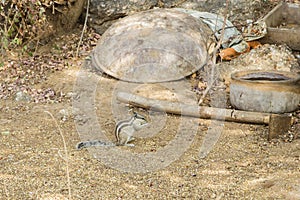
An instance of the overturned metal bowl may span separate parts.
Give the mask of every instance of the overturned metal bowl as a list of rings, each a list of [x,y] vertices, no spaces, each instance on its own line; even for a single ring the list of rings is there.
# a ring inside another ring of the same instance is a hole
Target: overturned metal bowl
[[[250,71],[244,71],[233,73],[231,77],[232,80],[230,86],[230,101],[232,106],[238,109],[250,111],[264,112],[273,113],[280,113],[291,112],[297,110],[299,106],[300,102],[300,75],[296,73],[291,72],[279,71],[265,71],[254,70]]]
[[[178,80],[187,76],[198,70],[206,64],[208,57],[207,47],[209,46],[210,36],[214,33],[201,20],[174,9],[152,9],[122,18],[112,25],[102,36],[92,54],[92,65],[98,69],[115,78],[131,82],[151,83]]]

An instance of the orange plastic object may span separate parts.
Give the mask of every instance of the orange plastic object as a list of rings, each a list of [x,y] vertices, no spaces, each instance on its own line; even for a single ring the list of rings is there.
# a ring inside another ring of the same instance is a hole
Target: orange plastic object
[[[242,53],[236,51],[232,48],[227,48],[225,49],[220,51],[219,56],[220,56],[222,60],[228,60],[228,61],[239,56],[241,54],[249,52],[252,49],[257,48],[261,46],[261,44],[257,41],[249,41],[248,43],[247,41],[248,47],[244,52],[240,52]]]

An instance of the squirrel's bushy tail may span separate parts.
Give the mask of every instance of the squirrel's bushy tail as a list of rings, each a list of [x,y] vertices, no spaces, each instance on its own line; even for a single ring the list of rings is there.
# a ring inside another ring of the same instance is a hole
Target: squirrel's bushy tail
[[[108,146],[116,146],[116,144],[112,143],[105,142],[97,140],[95,141],[87,141],[81,142],[76,145],[76,149],[79,150],[83,149],[84,148],[92,147],[101,146],[105,147]]]

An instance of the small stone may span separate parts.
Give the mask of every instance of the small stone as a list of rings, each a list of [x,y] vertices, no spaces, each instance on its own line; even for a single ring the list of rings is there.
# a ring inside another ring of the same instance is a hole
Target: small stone
[[[28,102],[31,101],[31,97],[29,96],[30,95],[22,91],[20,91],[16,93],[16,95],[15,100],[19,102],[20,101],[24,101]]]
[[[3,131],[2,130],[1,135],[10,135],[10,131]]]
[[[68,119],[69,115],[69,113],[67,109],[61,109],[59,112],[60,115],[62,115],[61,119],[62,121],[66,121]]]
[[[72,98],[72,97],[76,96],[76,93],[71,92],[67,92],[69,93],[66,93],[66,97],[68,98]]]

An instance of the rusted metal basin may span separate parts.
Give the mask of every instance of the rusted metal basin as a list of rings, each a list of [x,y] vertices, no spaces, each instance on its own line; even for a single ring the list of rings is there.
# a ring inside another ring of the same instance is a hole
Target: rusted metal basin
[[[206,64],[208,59],[208,54],[207,50],[209,37],[214,33],[201,20],[179,11],[172,9],[153,9],[147,11],[141,12],[121,19],[115,23],[104,33],[92,54],[92,64],[98,69],[118,79],[133,82],[145,82],[149,83],[169,81],[181,79],[189,75],[198,70]]]
[[[230,85],[230,101],[232,106],[238,109],[250,111],[266,112],[271,113],[283,113],[295,111],[299,108],[300,100],[300,74],[290,72],[280,71],[264,71],[255,70],[251,71],[245,71],[233,73],[231,77],[232,81]]]

